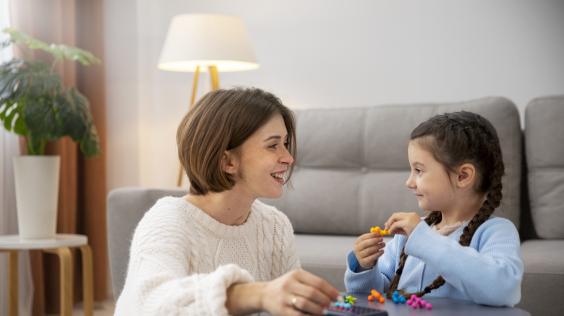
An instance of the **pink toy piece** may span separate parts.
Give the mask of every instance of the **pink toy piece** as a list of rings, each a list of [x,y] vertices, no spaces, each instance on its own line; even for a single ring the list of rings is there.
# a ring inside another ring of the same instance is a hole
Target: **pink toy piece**
[[[430,303],[426,303],[426,306],[425,306],[427,310],[431,310],[432,308],[432,304]]]

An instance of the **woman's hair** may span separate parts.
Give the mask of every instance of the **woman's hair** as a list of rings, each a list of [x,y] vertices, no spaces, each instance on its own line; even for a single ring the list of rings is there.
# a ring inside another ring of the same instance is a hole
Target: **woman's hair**
[[[281,115],[288,133],[287,138],[287,149],[294,158],[296,154],[296,145],[295,122],[293,114],[276,96],[257,88],[234,88],[217,90],[207,93],[195,104],[194,108],[185,115],[180,124],[177,131],[177,141],[179,158],[190,181],[190,193],[196,195],[204,195],[210,192],[220,192],[231,189],[235,183],[233,177],[222,169],[221,165],[223,157],[225,151],[234,149],[241,145],[255,132],[277,114]],[[290,165],[288,178],[289,180],[294,166]]]
[[[464,111],[437,115],[422,123],[412,131],[410,138],[432,154],[435,160],[442,164],[448,172],[453,172],[456,168],[465,163],[470,163],[474,165],[477,171],[477,179],[475,187],[476,192],[487,194],[485,200],[477,213],[463,230],[458,243],[464,246],[469,246],[473,235],[480,225],[485,222],[499,205],[502,199],[502,177],[504,173],[504,165],[499,141],[496,130],[488,120],[477,114]],[[398,268],[387,293],[388,298],[396,290],[407,258],[406,252],[402,251]],[[421,291],[414,293],[399,292],[408,298],[411,294],[422,296],[443,285],[446,281],[440,276]],[[428,225],[438,224],[442,218],[441,211],[433,211],[424,219]]]

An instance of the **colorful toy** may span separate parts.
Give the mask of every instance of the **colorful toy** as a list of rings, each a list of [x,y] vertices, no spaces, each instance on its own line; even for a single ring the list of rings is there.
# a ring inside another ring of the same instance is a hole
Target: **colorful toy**
[[[371,301],[378,300],[379,303],[384,304],[385,300],[381,293],[373,289],[371,289],[371,293],[368,297],[368,300]]]
[[[377,233],[381,235],[382,236],[388,235],[391,233],[388,230],[382,229],[378,226],[372,226],[370,230],[371,233]]]
[[[346,297],[340,296],[337,298],[337,302],[334,303],[334,305],[337,309],[346,310],[351,310],[353,306],[356,302],[357,298],[351,295],[347,295]]]
[[[396,304],[405,304],[406,302],[406,298],[397,291],[394,291],[392,294],[392,301]]]
[[[347,295],[344,299],[345,302],[348,303],[352,304],[353,306],[356,302],[357,298],[351,295]]]
[[[406,303],[414,309],[421,308],[426,308],[427,310],[431,310],[432,308],[432,304],[428,302],[421,298],[420,298],[413,294],[410,298]]]

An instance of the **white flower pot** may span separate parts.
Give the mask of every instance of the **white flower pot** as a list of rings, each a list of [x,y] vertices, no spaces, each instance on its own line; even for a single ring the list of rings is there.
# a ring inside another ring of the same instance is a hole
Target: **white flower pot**
[[[57,213],[59,182],[60,156],[19,156],[13,158],[16,194],[19,235],[21,239],[31,239],[54,238],[56,233]]]

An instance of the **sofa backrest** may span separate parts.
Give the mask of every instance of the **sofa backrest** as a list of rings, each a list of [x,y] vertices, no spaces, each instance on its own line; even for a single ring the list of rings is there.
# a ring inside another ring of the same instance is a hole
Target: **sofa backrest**
[[[295,171],[291,181],[293,188],[286,191],[282,198],[265,202],[276,206],[288,215],[297,233],[356,235],[368,231],[371,226],[382,225],[394,211],[417,210],[416,198],[404,185],[409,173],[407,146],[410,133],[418,124],[436,114],[464,110],[475,112],[489,119],[496,128],[500,139],[507,174],[503,180],[503,203],[495,214],[508,218],[519,228],[522,135],[518,110],[511,101],[500,97],[487,97],[472,101],[444,104],[421,104],[376,106],[363,108],[313,109],[296,111],[298,151]]]
[[[160,198],[166,196],[182,196],[186,194],[186,190],[174,190],[135,188],[121,188],[111,191],[108,196],[107,211],[107,221],[108,243],[110,269],[114,298],[117,299],[121,293],[125,280],[129,258],[129,253],[131,242],[135,228],[143,216],[155,203]]]
[[[539,238],[554,239],[564,239],[564,96],[535,98],[527,106],[525,112],[525,148],[528,174],[529,194],[531,213],[535,230]]]

